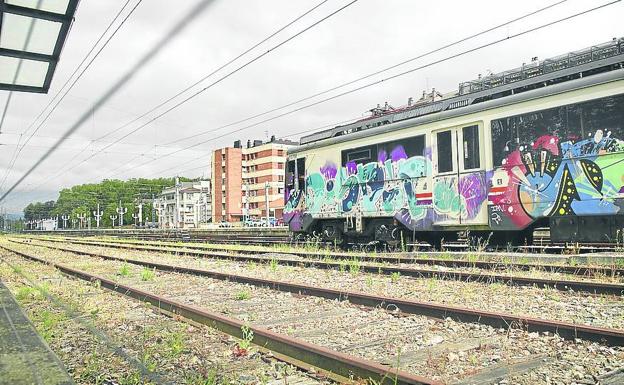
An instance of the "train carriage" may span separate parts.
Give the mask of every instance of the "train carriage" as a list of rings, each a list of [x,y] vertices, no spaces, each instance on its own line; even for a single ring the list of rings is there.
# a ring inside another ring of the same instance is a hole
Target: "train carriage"
[[[615,39],[608,43],[461,84],[457,93],[442,96],[435,91],[399,110],[387,106],[374,109],[371,117],[302,138],[300,146],[288,152],[284,218],[293,233],[314,234],[324,240],[337,243],[381,241],[393,245],[412,239],[438,244],[443,240],[456,240],[458,232],[467,230],[475,238],[487,239],[490,244],[519,244],[530,242],[535,227],[550,227],[552,242],[611,243],[623,238],[624,220],[624,39]]]

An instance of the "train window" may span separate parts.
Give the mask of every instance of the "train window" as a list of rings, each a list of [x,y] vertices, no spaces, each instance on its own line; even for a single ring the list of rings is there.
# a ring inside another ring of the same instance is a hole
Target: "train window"
[[[580,103],[574,104],[493,120],[491,124],[494,166],[500,166],[509,153],[518,150],[525,151],[531,148],[533,143],[542,136],[547,135],[555,136],[559,143],[570,142],[574,143],[592,137],[608,137],[620,140],[624,139],[624,95],[617,95]],[[590,150],[594,147],[590,146],[586,150]]]
[[[347,154],[347,161],[350,162],[362,163],[370,160],[371,158],[371,150],[369,149],[365,149],[363,150],[362,150],[351,152]]]
[[[344,167],[348,162],[353,162],[357,164],[365,164],[376,160],[377,156],[377,145],[368,145],[370,146],[361,147],[342,151],[342,163]]]
[[[299,190],[304,190],[305,188],[305,158],[298,158],[297,160],[296,167],[296,172],[297,176],[298,186],[297,186]]]
[[[480,167],[479,139],[479,130],[477,125],[472,125],[474,126],[463,127],[462,132],[463,142],[464,164],[464,170],[476,169]]]
[[[295,160],[291,160],[287,162],[286,177],[286,185],[288,188],[290,190],[294,188],[295,180]]]
[[[452,131],[447,131],[437,133],[437,152],[438,172],[441,173],[453,171],[453,159],[452,136]]]
[[[421,135],[412,137],[378,144],[378,160],[383,162],[387,159],[396,160],[404,158],[410,158],[416,156],[423,156],[425,148],[425,136]]]

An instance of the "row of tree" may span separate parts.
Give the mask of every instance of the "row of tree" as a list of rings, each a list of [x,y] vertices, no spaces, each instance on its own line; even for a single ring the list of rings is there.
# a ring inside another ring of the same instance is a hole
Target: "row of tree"
[[[152,217],[152,198],[159,195],[163,188],[174,186],[175,178],[166,178],[148,179],[140,178],[125,181],[117,180],[105,180],[96,184],[83,184],[64,189],[59,192],[59,198],[55,201],[30,203],[24,210],[24,220],[33,220],[58,217],[62,227],[61,217],[67,215],[74,220],[78,214],[93,218],[98,205],[102,214],[100,227],[112,227],[111,216],[118,215],[116,210],[120,203],[128,211],[124,216],[124,224],[134,224],[133,215],[138,213],[138,204],[143,202],[143,221],[155,221]],[[191,181],[186,178],[180,178],[181,181]],[[115,225],[120,222],[117,218]],[[70,218],[68,226],[72,223]]]

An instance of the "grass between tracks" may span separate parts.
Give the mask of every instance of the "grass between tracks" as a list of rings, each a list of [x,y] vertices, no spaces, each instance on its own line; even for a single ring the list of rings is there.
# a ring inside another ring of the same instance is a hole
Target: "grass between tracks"
[[[132,359],[146,370],[182,384],[203,385],[229,384],[240,383],[238,376],[251,376],[254,383],[263,384],[275,379],[272,366],[263,362],[258,355],[250,356],[234,356],[231,349],[237,345],[230,337],[225,345],[222,334],[213,332],[206,328],[197,328],[152,312],[151,307],[99,288],[97,284],[90,284],[65,277],[53,268],[27,261],[8,253],[0,252],[0,258],[11,263],[15,269],[0,260],[0,276],[15,296],[39,332],[62,361],[77,384],[95,384],[114,383],[122,385],[147,384],[153,383],[134,365],[113,352],[109,344],[122,348]],[[93,333],[89,327],[101,332],[108,341],[104,341]],[[122,267],[118,274],[132,275],[131,269]],[[245,338],[243,344],[250,343],[251,339]],[[153,270],[145,270],[153,277]],[[50,296],[55,297],[56,303],[50,300]]]

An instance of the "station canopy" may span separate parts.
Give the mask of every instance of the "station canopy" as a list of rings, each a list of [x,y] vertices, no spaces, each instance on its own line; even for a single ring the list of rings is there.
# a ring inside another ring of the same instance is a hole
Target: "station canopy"
[[[0,0],[0,90],[47,93],[49,89],[53,76],[79,0]]]

